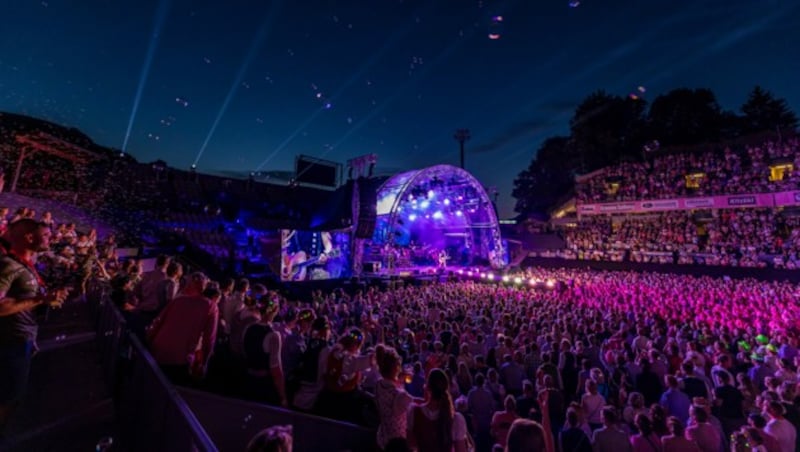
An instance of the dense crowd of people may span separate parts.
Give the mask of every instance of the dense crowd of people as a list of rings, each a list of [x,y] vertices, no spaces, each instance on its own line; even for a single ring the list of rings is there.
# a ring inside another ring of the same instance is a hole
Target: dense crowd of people
[[[515,450],[671,450],[717,450],[746,443],[782,451],[794,450],[800,419],[797,375],[800,289],[792,284],[651,274],[536,270],[518,276],[524,281],[556,281],[551,290],[531,289],[528,284],[513,285],[455,282],[381,290],[374,288],[348,295],[342,290],[315,294],[311,303],[296,303],[247,280],[210,283],[202,274],[193,274],[156,317],[147,332],[154,356],[172,378],[183,384],[207,385],[234,395],[368,425],[378,418],[377,442],[382,448],[413,447],[419,450],[490,450],[493,446]],[[145,303],[145,283],[171,265],[163,259],[160,268],[142,276],[142,284],[126,287],[124,299]]]
[[[726,147],[722,152],[709,151],[701,153],[679,153],[660,156],[644,162],[625,162],[606,169],[576,185],[578,202],[601,202],[675,198],[680,197],[769,192],[800,189],[800,140],[791,137],[778,143],[769,141],[753,146],[748,146],[736,151]],[[777,163],[787,163],[793,166],[785,170],[782,179],[770,181],[770,166]],[[693,180],[687,184],[687,176]]]
[[[75,225],[57,223],[49,214],[20,209],[13,215],[3,208],[4,268],[20,268],[15,256],[28,252],[42,286],[71,288],[73,298],[81,298],[92,276],[111,281],[111,300],[122,310],[132,330],[145,338],[156,361],[174,382],[375,427],[377,444],[385,450],[616,450],[751,450],[795,451],[800,420],[797,367],[800,363],[800,288],[794,284],[653,274],[532,269],[512,277],[523,284],[486,284],[464,281],[380,289],[373,287],[349,294],[340,289],[299,302],[244,279],[214,282],[198,271],[184,276],[181,263],[164,255],[157,258],[153,270],[142,271],[141,262],[116,258],[114,236],[100,240],[95,233],[78,231]],[[672,213],[659,218],[666,231],[631,224],[622,228],[650,244],[675,239],[692,231]],[[6,347],[21,333],[25,343],[35,344],[35,322],[23,312],[0,311]],[[7,299],[12,295],[13,280],[0,278]],[[742,220],[737,217],[719,220],[720,229]],[[65,294],[51,295],[45,302],[63,301]],[[19,387],[5,388],[3,394],[13,396]],[[547,289],[526,282],[548,281]],[[722,233],[713,243],[726,244]],[[31,244],[31,233],[42,240]]]
[[[144,340],[163,372],[176,383],[376,428],[376,445],[387,451],[689,451],[753,450],[785,452],[799,450],[800,406],[800,288],[796,284],[645,273],[531,269],[492,283],[461,281],[315,293],[310,300],[296,300],[247,278],[212,281],[202,272],[186,272],[179,261],[162,254],[146,272],[141,261],[117,257],[115,235],[99,238],[96,231],[56,221],[49,212],[0,208],[0,433],[23,393],[36,343],[35,308],[85,299],[92,279],[110,283],[110,296],[133,332]],[[730,209],[704,212],[678,212],[622,217],[590,216],[563,231],[567,246],[563,258],[797,269],[800,262],[800,220],[769,209]],[[800,165],[800,142],[795,139],[748,148],[743,152],[668,155],[643,164],[625,163],[579,185],[578,200],[591,202],[798,189],[799,171],[788,169],[781,181],[769,182],[769,166],[780,159]],[[254,443],[291,443],[291,429],[274,428],[253,439]],[[697,188],[687,188],[686,174],[700,174]],[[609,177],[620,187],[612,197],[607,194]]]
[[[797,269],[800,264],[800,232],[797,228],[798,218],[781,215],[770,209],[729,209],[717,211],[671,212],[657,214],[614,217],[604,216],[592,216],[583,218],[572,227],[565,227],[562,232],[566,243],[566,250],[560,256],[575,259],[690,264],[748,267],[767,267]]]

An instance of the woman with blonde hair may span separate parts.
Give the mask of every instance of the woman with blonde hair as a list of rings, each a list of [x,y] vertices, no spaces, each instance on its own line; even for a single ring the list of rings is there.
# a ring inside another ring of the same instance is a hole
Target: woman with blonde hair
[[[382,378],[377,382],[375,390],[375,399],[380,420],[377,433],[377,441],[380,448],[385,449],[391,439],[406,436],[408,411],[413,399],[405,390],[401,378],[401,358],[394,348],[385,347],[381,353],[377,363],[380,374]]]

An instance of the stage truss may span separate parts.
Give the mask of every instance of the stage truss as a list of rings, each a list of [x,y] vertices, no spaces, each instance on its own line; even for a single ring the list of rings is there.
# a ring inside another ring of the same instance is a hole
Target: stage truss
[[[493,268],[501,268],[507,264],[506,256],[495,209],[484,187],[468,171],[449,165],[439,165],[401,173],[390,178],[380,187],[377,197],[377,217],[375,234],[371,244],[388,249],[408,248],[412,246],[438,248],[454,250],[468,256],[468,261],[460,261],[465,265],[471,265],[475,259],[487,263]]]

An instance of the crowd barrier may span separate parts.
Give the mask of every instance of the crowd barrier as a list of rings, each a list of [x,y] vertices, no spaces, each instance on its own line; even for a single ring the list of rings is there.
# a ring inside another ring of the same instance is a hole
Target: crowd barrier
[[[708,276],[720,278],[727,277],[740,279],[745,278],[753,278],[768,281],[789,281],[795,283],[800,283],[800,271],[794,270],[767,268],[754,268],[723,266],[667,264],[624,262],[598,261],[537,257],[528,257],[522,263],[521,267],[570,268],[612,271],[625,271],[648,272],[701,276]]]
[[[161,372],[157,364],[138,338],[128,331],[126,322],[121,313],[106,299],[101,299],[98,306],[97,333],[98,347],[105,377],[113,395],[119,427],[120,441],[128,450],[217,452],[217,448],[176,390]]]
[[[103,296],[99,302],[96,317],[98,347],[105,379],[112,393],[120,426],[120,441],[129,450],[214,452],[218,450],[229,451],[242,451],[254,434],[268,426],[289,424],[293,426],[295,450],[358,451],[375,451],[375,431],[354,425],[262,404],[225,397],[206,392],[174,387],[163,374],[155,361],[138,337],[129,331],[123,314]]]
[[[244,451],[250,439],[257,433],[268,426],[289,424],[293,426],[293,448],[298,451],[323,451],[338,452],[342,451],[369,452],[376,450],[376,431],[351,424],[267,405],[230,398],[191,389],[179,388],[180,394],[197,417],[219,449],[225,451]]]

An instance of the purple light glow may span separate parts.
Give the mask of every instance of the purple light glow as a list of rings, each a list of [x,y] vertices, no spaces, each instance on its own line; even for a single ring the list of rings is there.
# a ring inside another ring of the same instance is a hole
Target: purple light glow
[[[430,190],[427,192],[427,196],[429,200],[430,199],[434,197],[435,195],[434,191],[432,190]]]
[[[412,213],[413,214],[410,214],[408,218],[410,222],[411,221],[415,221],[417,219],[417,215]]]
[[[463,212],[461,210],[457,210],[459,211],[456,211],[456,216],[460,217],[463,216]]]
[[[443,219],[444,216],[442,212],[441,211],[437,211],[433,214],[433,218],[436,219]]]
[[[430,205],[430,202],[426,200],[424,200],[420,203],[420,207],[423,209],[427,209]]]
[[[445,206],[450,205],[450,200],[451,199],[447,198],[446,199],[445,198],[443,202]]]

